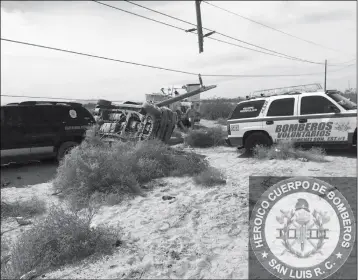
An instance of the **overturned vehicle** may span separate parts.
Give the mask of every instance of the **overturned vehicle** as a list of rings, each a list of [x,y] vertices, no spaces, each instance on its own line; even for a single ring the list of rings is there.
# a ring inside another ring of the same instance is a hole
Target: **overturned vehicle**
[[[97,123],[95,133],[101,137],[104,141],[109,142],[118,140],[125,141],[140,141],[152,139],[158,139],[167,144],[179,120],[176,112],[171,109],[169,105],[184,99],[209,90],[215,88],[217,85],[208,86],[204,86],[199,75],[200,84],[197,88],[181,95],[158,102],[147,102],[141,103],[128,101],[121,104],[113,104],[112,102],[104,100],[99,100],[94,112]]]

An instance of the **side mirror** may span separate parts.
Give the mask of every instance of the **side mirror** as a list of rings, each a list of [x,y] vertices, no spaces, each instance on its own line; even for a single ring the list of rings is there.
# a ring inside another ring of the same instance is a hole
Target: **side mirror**
[[[339,113],[340,113],[339,107],[338,109],[337,107],[333,105],[329,105],[328,108],[330,112]]]

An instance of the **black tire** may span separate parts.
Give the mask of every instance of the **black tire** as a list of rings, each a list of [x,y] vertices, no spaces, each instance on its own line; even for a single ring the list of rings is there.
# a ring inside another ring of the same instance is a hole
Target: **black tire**
[[[176,118],[175,114],[171,111],[168,111],[168,123],[166,132],[164,138],[164,143],[168,143],[174,130],[176,123]]]
[[[252,154],[253,150],[254,147],[258,145],[269,146],[272,144],[271,139],[265,134],[261,132],[255,132],[251,134],[250,134],[245,141],[245,143],[244,145],[246,153],[251,154]]]
[[[62,143],[57,152],[57,156],[56,157],[58,162],[59,162],[64,158],[66,154],[70,152],[70,150],[77,146],[78,144],[78,143],[70,141]]]
[[[166,108],[161,108],[162,112],[160,127],[158,132],[157,137],[159,140],[164,141],[164,137],[167,129],[168,121],[169,116],[168,111]]]

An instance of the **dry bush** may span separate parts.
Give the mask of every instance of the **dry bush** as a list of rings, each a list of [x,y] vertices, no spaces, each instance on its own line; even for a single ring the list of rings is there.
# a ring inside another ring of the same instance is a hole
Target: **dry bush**
[[[207,167],[207,162],[198,155],[193,153],[187,153],[173,149],[161,142],[156,140],[137,142],[116,142],[110,147],[102,142],[98,142],[95,138],[90,138],[75,148],[67,155],[58,168],[56,177],[54,181],[54,187],[65,196],[69,198],[70,205],[79,208],[87,207],[92,195],[97,192],[104,194],[115,194],[116,199],[121,197],[125,198],[129,194],[133,195],[142,193],[140,185],[154,179],[169,176],[176,176],[193,175],[199,173]]]
[[[12,246],[10,262],[1,271],[1,279],[17,279],[29,271],[36,270],[37,274],[41,274],[51,269],[55,269],[66,264],[71,264],[84,259],[90,256],[97,257],[110,254],[115,250],[115,245],[120,239],[120,233],[112,229],[100,228],[91,228],[90,224],[94,213],[88,213],[82,216],[77,213],[66,211],[61,208],[52,208],[46,218],[22,234]]]
[[[33,216],[40,215],[46,212],[46,203],[38,198],[36,197],[31,198],[33,199],[23,201],[7,202],[3,200],[1,200],[1,219],[11,217],[17,217],[19,216],[28,218]]]
[[[223,118],[220,118],[216,120],[216,123],[220,125],[227,125],[227,119]]]
[[[226,184],[226,179],[223,173],[219,170],[213,167],[209,167],[208,169],[203,171],[196,176],[194,178],[194,182],[197,184],[212,187],[210,186],[221,185]]]
[[[203,100],[200,110],[201,117],[204,119],[212,120],[216,120],[220,118],[228,118],[230,114],[234,108],[236,104],[236,103],[229,99],[217,98],[218,99]]]
[[[279,159],[283,160],[290,159],[305,159],[309,161],[318,162],[325,162],[325,151],[321,148],[317,147],[313,147],[309,150],[305,150],[299,147],[292,141],[283,141],[269,147],[260,146],[256,146],[253,150],[253,156],[258,159]]]
[[[225,145],[225,138],[226,134],[223,130],[221,126],[217,126],[217,127],[194,130],[189,131],[184,140],[186,144],[192,147],[195,147],[204,148],[216,146]]]

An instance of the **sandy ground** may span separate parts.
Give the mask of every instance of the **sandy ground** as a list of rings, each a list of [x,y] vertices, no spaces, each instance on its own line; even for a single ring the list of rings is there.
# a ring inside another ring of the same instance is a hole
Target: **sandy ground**
[[[46,274],[43,278],[79,279],[94,278],[110,279],[127,278],[185,279],[202,278],[231,278],[248,279],[248,194],[249,176],[328,176],[356,176],[356,155],[342,152],[331,153],[326,157],[328,161],[323,163],[303,162],[295,160],[282,161],[278,160],[261,161],[244,156],[234,148],[223,147],[208,149],[195,149],[195,151],[206,156],[211,165],[222,170],[227,177],[227,185],[210,188],[195,185],[191,178],[167,178],[154,181],[155,188],[144,197],[140,197],[117,206],[102,207],[93,220],[93,226],[103,225],[116,227],[124,232],[124,245],[113,255],[93,263],[87,261]],[[55,175],[53,168],[45,165],[34,168],[33,174],[44,172],[43,183],[19,189],[19,185],[9,186],[1,190],[2,196],[9,201],[36,195],[51,203],[57,198],[53,194],[51,182],[45,183]],[[23,174],[21,170],[15,171],[2,170],[5,176],[13,178],[19,173],[25,179],[27,172]],[[18,229],[4,234],[6,236],[19,234]],[[163,194],[175,197],[171,200],[162,200]],[[204,122],[207,126],[216,124]]]

